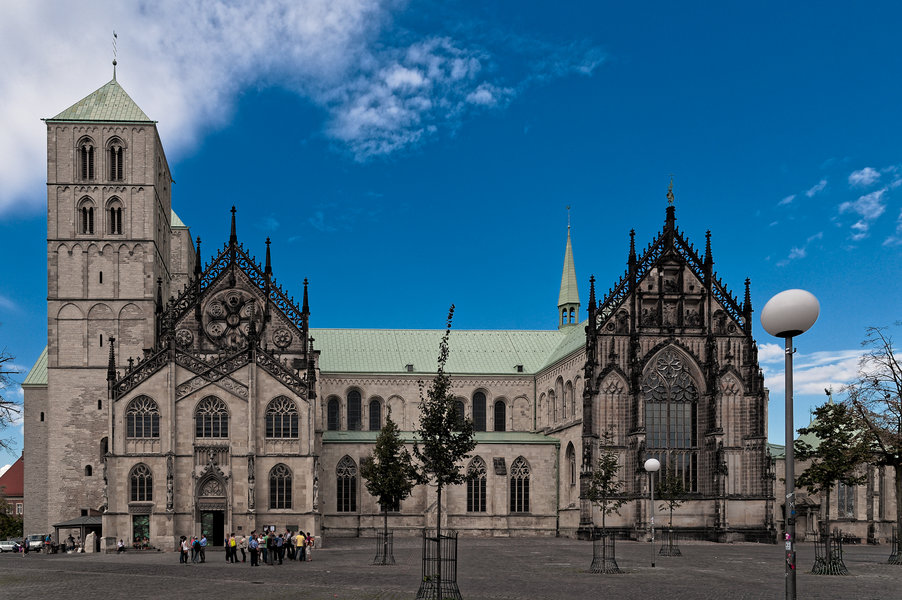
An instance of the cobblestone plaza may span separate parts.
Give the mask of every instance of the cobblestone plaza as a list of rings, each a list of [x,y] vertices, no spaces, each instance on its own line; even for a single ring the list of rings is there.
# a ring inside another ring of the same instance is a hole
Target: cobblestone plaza
[[[69,600],[107,598],[262,598],[359,599],[382,598],[414,599],[421,574],[419,538],[396,539],[394,554],[398,564],[390,567],[371,566],[375,543],[369,539],[336,539],[315,553],[313,562],[301,564],[287,561],[282,565],[250,568],[249,563],[232,565],[225,563],[223,552],[208,552],[206,564],[180,565],[175,552],[61,555],[0,555],[0,598],[65,598]],[[460,539],[458,584],[464,599],[629,598],[679,600],[729,597],[733,600],[783,598],[784,589],[782,547],[776,545],[692,543],[682,545],[683,557],[655,557],[656,568],[651,568],[651,549],[647,543],[630,541],[617,542],[617,558],[624,575],[600,575],[587,572],[592,558],[592,544],[569,539]],[[803,599],[827,599],[886,600],[902,598],[902,567],[886,564],[889,546],[846,546],[845,560],[850,576],[815,576],[808,573],[814,561],[814,546],[803,542],[799,547],[798,598]]]

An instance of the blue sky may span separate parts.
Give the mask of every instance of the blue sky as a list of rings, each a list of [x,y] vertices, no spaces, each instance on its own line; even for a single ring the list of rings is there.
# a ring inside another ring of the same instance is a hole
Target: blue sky
[[[39,1],[8,8],[0,27],[0,52],[12,57],[0,86],[0,236],[7,275],[0,287],[0,343],[26,371],[46,343],[45,129],[39,118],[52,116],[110,80],[111,30],[118,31],[119,82],[159,127],[175,181],[173,207],[203,242],[206,256],[228,238],[229,206],[238,205],[238,237],[260,257],[270,235],[276,278],[297,297],[309,277],[312,324],[317,327],[438,328],[451,301],[457,305],[455,327],[464,329],[553,328],[570,204],[575,262],[584,304],[589,276],[595,274],[602,294],[625,270],[630,228],[643,248],[663,226],[667,184],[673,173],[678,225],[698,247],[710,228],[716,271],[739,297],[745,277],[751,277],[756,337],[771,394],[769,438],[783,441],[782,348],[761,327],[757,315],[769,297],[784,289],[801,286],[820,298],[822,315],[811,331],[796,339],[796,425],[803,426],[828,385],[839,386],[853,376],[865,326],[893,324],[897,319],[902,235],[901,71],[897,32],[902,10],[896,3],[786,5],[782,3],[607,3],[334,1],[230,3],[165,1],[151,3],[97,2],[86,8]],[[21,446],[21,426],[0,432]],[[0,468],[18,455],[0,453]],[[3,393],[21,399],[16,387]]]

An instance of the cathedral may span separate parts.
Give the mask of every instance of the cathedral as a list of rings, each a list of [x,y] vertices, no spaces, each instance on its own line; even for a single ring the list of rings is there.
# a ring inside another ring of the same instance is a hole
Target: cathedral
[[[311,326],[317,286],[304,282],[300,304],[274,280],[268,239],[262,262],[240,243],[234,206],[227,242],[205,253],[173,210],[171,173],[157,127],[114,79],[46,122],[47,130],[47,347],[25,380],[25,495],[31,500],[24,529],[37,533],[80,517],[97,517],[105,544],[147,539],[157,548],[171,549],[180,535],[207,534],[216,545],[229,533],[245,534],[269,526],[308,531],[320,538],[369,535],[381,526],[380,506],[367,492],[359,471],[389,413],[411,444],[419,421],[420,384],[434,375],[442,330],[323,329]],[[447,491],[441,517],[444,525],[471,536],[586,536],[602,519],[585,496],[602,445],[617,454],[626,505],[605,521],[621,536],[644,539],[649,522],[647,458],[656,457],[681,481],[689,499],[675,513],[674,526],[690,536],[719,540],[774,540],[774,477],[766,440],[768,397],[752,336],[749,280],[741,302],[713,270],[710,233],[700,251],[678,230],[671,188],[662,229],[642,252],[630,233],[625,271],[606,293],[589,283],[587,317],[580,301],[568,226],[559,301],[546,330],[451,331],[449,365],[459,412],[475,424],[477,447],[464,465],[472,477]],[[412,533],[436,520],[434,492],[422,485],[391,511],[393,529]]]

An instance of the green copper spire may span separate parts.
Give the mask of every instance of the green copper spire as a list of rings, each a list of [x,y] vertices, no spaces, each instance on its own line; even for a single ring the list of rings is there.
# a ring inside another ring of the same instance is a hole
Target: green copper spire
[[[559,327],[578,324],[580,303],[572,249],[569,218],[569,205],[568,207],[568,224],[566,248],[558,303]]]
[[[47,121],[82,121],[105,122],[152,122],[117,82],[115,78],[89,95]]]

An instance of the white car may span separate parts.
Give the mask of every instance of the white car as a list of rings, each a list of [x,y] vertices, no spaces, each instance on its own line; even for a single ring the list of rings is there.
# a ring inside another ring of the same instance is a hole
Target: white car
[[[20,540],[12,539],[0,541],[0,552],[17,552],[20,547]]]
[[[27,538],[28,547],[30,551],[41,551],[44,546],[44,540],[46,536],[41,534],[33,534],[26,537]]]

